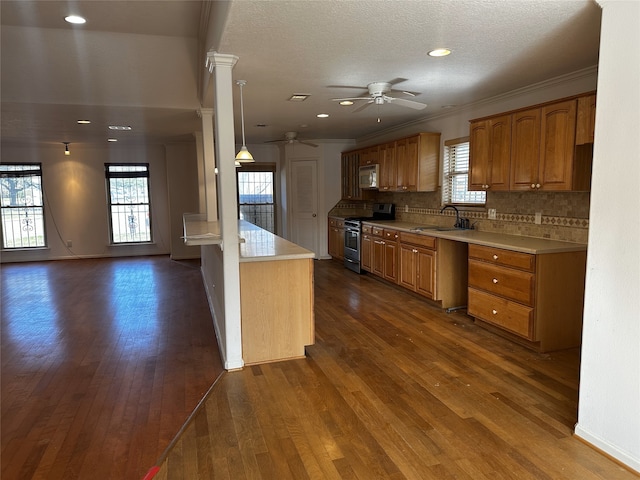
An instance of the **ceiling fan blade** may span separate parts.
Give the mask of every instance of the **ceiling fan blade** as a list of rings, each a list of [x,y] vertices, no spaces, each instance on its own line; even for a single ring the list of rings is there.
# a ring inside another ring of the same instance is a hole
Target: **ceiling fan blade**
[[[397,78],[396,78],[385,83],[388,83],[393,86],[393,85],[407,81],[409,79],[399,77]]]
[[[308,146],[315,147],[313,148],[318,147],[318,145],[307,141],[301,140],[296,140],[300,143]]]
[[[371,97],[369,96],[362,96],[358,97],[352,97],[338,98],[330,99],[333,101],[346,101],[365,100],[370,100]]]
[[[283,143],[287,140],[279,139],[277,140],[265,141],[262,143]]]
[[[327,85],[326,88],[339,88],[352,89],[356,89],[367,90],[367,88],[366,86],[362,86],[342,85]]]
[[[427,105],[422,103],[410,100],[397,98],[393,97],[389,97],[385,96],[385,100],[389,102],[397,105],[414,109],[419,110],[425,109]]]
[[[373,103],[373,99],[370,99],[369,101],[363,104],[353,111],[352,113],[356,113],[364,109]]]

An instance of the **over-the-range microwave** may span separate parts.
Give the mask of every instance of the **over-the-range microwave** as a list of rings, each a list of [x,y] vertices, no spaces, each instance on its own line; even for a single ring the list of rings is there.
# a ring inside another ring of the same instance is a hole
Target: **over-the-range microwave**
[[[359,189],[378,189],[379,169],[379,164],[370,164],[372,165],[359,166]]]

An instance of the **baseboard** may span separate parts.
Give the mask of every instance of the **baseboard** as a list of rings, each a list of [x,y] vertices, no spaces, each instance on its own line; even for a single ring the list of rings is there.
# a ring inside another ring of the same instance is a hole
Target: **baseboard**
[[[574,437],[584,443],[598,451],[613,461],[636,475],[640,476],[640,459],[632,457],[628,452],[621,451],[615,446],[598,436],[591,433],[587,430],[582,428],[579,424],[576,424],[574,432]]]

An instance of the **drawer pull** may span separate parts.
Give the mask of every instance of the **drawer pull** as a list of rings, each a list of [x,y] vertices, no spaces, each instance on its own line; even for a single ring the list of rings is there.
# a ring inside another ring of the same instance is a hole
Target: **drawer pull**
[[[493,309],[492,312],[493,315],[496,315],[497,314],[497,310]]]
[[[497,260],[499,258],[498,255],[494,254],[493,256],[493,260]]]
[[[496,284],[498,283],[498,279],[494,278],[493,277],[492,281],[495,285]]]

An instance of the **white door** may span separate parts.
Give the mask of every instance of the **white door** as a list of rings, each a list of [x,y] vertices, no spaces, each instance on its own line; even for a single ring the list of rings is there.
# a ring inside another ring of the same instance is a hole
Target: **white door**
[[[291,222],[290,227],[291,241],[313,252],[318,256],[318,237],[319,233],[318,218],[318,196],[317,173],[317,160],[292,160],[291,165],[291,193],[290,200]]]

